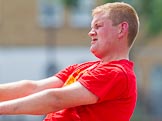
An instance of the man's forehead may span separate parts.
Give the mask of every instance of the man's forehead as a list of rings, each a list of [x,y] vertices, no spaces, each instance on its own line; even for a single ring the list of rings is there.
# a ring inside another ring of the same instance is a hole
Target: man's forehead
[[[104,20],[104,17],[100,15],[97,15],[93,17],[92,22],[92,23],[96,23],[100,22]]]
[[[91,24],[91,26],[95,24],[104,22],[107,18],[108,20],[108,17],[103,15],[98,15],[97,17],[97,15],[93,17]]]

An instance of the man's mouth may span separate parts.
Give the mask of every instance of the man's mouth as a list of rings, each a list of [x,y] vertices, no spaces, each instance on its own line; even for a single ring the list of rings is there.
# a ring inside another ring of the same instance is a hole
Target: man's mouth
[[[91,44],[94,44],[98,39],[97,38],[93,38],[91,42]]]
[[[92,41],[97,41],[98,39],[97,38],[93,38]]]

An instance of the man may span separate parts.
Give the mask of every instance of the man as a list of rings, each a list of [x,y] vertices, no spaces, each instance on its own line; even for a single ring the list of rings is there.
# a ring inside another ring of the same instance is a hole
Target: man
[[[90,50],[99,60],[91,62],[87,62],[80,64],[75,64],[70,66],[59,72],[52,77],[45,79],[37,81],[25,80],[17,82],[6,84],[0,85],[0,115],[9,114],[20,114],[41,115],[48,114],[44,120],[45,121],[129,121],[132,115],[135,108],[137,96],[136,79],[135,75],[133,71],[133,63],[129,59],[129,52],[133,44],[139,29],[139,22],[138,17],[135,10],[129,5],[125,3],[121,2],[116,2],[114,3],[109,3],[99,6],[94,9],[92,14],[93,18],[91,25],[91,30],[88,35],[92,38]]]

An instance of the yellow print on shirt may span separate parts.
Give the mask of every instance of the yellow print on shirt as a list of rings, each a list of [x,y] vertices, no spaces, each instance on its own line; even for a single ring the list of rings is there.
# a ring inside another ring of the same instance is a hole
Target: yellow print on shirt
[[[85,71],[86,70],[81,71],[79,68],[78,70],[71,74],[67,80],[64,85],[65,86],[69,85],[77,81],[77,80]]]

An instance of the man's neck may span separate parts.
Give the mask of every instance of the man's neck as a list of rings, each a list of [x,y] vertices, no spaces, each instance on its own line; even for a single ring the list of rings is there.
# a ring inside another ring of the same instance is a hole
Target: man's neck
[[[102,63],[106,63],[111,61],[120,60],[124,60],[122,59],[129,60],[129,54],[118,54],[116,55],[112,55],[114,56],[109,55],[103,58],[101,58]]]

